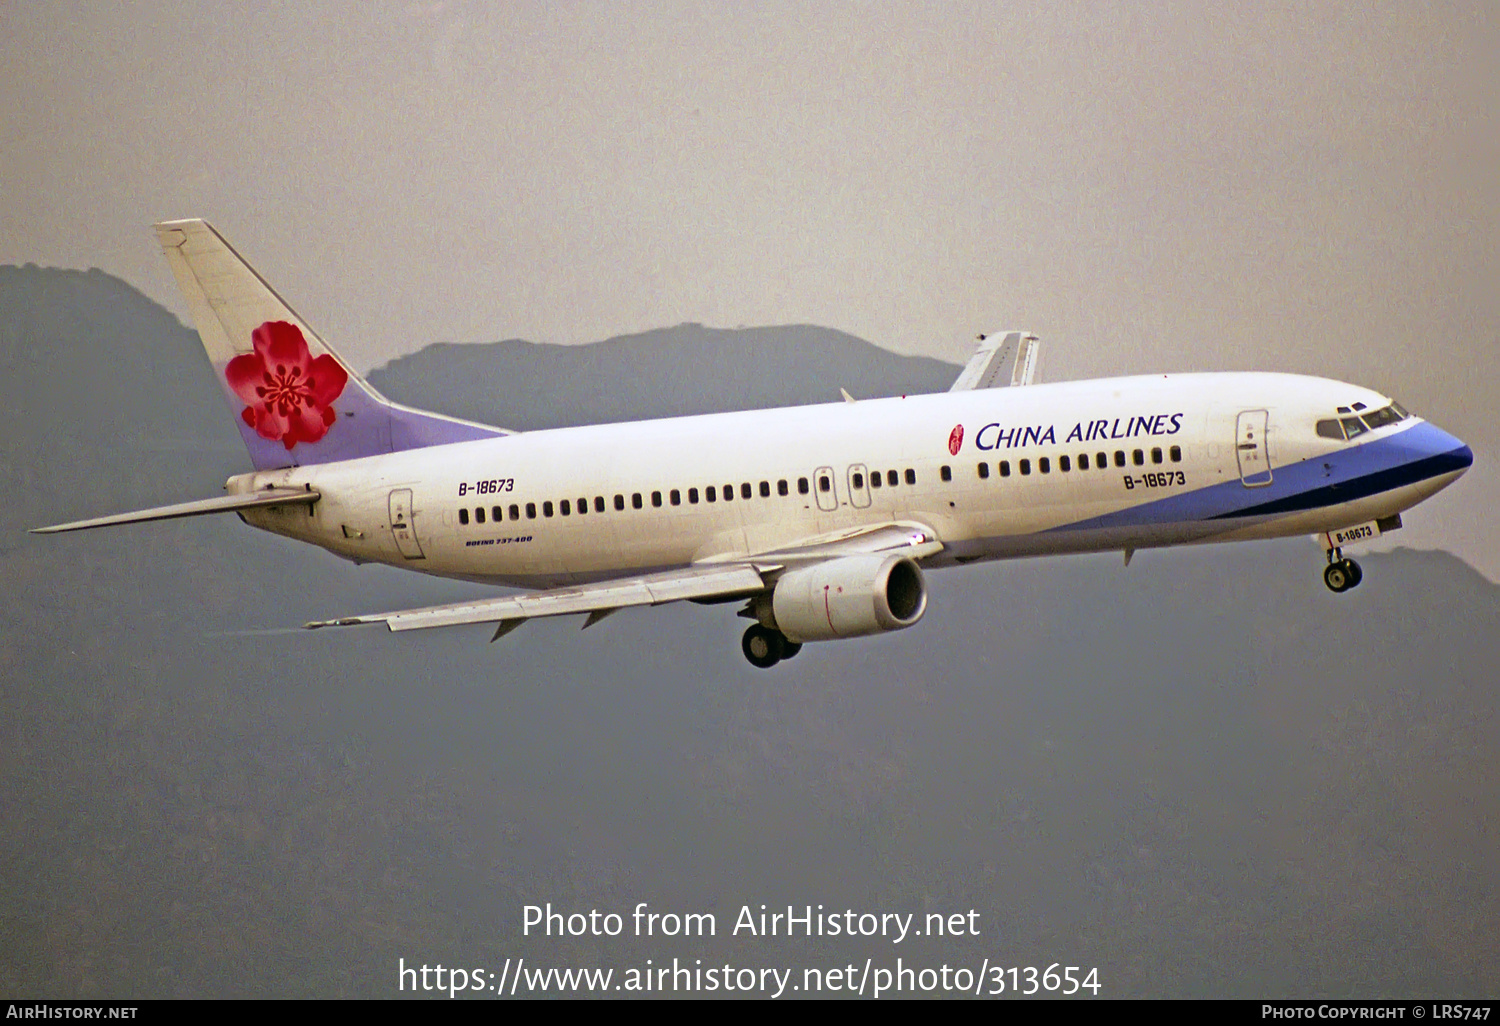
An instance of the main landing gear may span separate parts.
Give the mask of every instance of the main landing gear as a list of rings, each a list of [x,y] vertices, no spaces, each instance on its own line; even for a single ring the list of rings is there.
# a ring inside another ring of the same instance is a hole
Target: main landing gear
[[[759,668],[770,668],[782,660],[794,657],[802,648],[801,644],[789,640],[782,632],[756,623],[747,628],[742,640],[742,648],[746,657],[751,664]]]
[[[1341,549],[1335,548],[1328,552],[1328,564],[1324,571],[1323,575],[1326,586],[1335,593],[1342,593],[1357,586],[1362,580],[1362,571],[1358,563],[1351,559],[1343,557]]]

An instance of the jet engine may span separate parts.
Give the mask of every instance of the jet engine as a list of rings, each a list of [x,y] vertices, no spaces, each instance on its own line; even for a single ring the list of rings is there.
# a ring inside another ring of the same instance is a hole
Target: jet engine
[[[928,598],[921,568],[909,557],[895,552],[844,557],[787,572],[775,584],[770,603],[774,624],[791,642],[798,643],[874,634],[913,626],[923,616]]]

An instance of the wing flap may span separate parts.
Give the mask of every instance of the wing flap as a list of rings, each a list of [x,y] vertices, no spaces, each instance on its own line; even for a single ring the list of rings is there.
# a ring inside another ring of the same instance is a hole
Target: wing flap
[[[250,493],[229,495],[32,529],[31,534],[51,534],[132,523],[147,522],[267,507],[304,504],[309,506],[321,499],[321,493],[315,490],[284,488],[273,488]]]
[[[653,575],[553,589],[547,591],[429,607],[311,622],[306,627],[344,626],[384,622],[392,632],[472,623],[517,622],[530,618],[585,613],[603,613],[630,606],[657,605],[686,599],[754,594],[766,587],[763,577],[753,566],[743,564],[698,566]]]

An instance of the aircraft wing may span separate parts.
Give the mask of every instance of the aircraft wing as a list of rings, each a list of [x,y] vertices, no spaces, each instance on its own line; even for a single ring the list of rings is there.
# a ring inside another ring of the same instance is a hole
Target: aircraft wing
[[[435,606],[310,622],[306,628],[385,623],[391,632],[475,623],[499,623],[492,641],[517,628],[529,618],[588,613],[585,628],[619,609],[631,606],[657,605],[680,600],[731,600],[756,594],[770,586],[767,578],[789,565],[813,563],[846,556],[902,549],[919,559],[943,549],[932,530],[916,523],[894,522],[822,535],[770,551],[729,556],[671,571],[529,593]]]
[[[495,639],[530,618],[581,613],[591,613],[588,626],[609,613],[628,606],[656,605],[679,600],[747,596],[763,590],[766,583],[755,567],[742,562],[737,564],[696,566],[655,574],[467,602],[307,623],[308,628],[385,622],[391,632],[472,623],[500,623]]]
[[[1038,337],[1018,330],[979,336],[979,347],[949,391],[960,391],[998,387],[1030,385],[1033,381],[1040,344]]]
[[[922,559],[941,551],[943,546],[933,528],[915,521],[893,521],[885,523],[851,528],[799,540],[793,543],[755,552],[747,556],[718,557],[714,560],[749,562],[766,572],[790,565],[804,565],[847,556],[901,550],[915,559]]]

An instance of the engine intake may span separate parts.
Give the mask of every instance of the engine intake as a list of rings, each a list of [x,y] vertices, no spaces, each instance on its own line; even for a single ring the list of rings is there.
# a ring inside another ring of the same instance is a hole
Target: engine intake
[[[868,635],[909,627],[919,621],[925,612],[927,596],[923,574],[913,559],[898,553],[848,556],[785,573],[776,583],[770,600],[775,626],[793,643]]]

